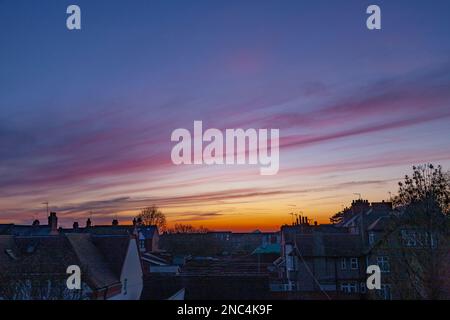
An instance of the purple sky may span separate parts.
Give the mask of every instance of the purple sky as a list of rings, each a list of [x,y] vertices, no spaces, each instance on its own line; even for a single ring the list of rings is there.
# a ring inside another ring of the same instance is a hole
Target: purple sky
[[[410,171],[411,165],[431,161],[450,169],[450,19],[450,1],[375,1],[382,8],[382,31],[368,31],[365,24],[368,1],[76,1],[82,12],[82,31],[67,31],[65,8],[73,2],[0,0],[0,222],[29,222],[35,217],[45,219],[44,201],[48,201],[66,225],[92,215],[96,223],[105,223],[117,215],[123,223],[144,206],[156,204],[167,214],[170,223],[186,222],[224,229],[273,229],[290,219],[288,212],[295,205],[311,217],[323,221],[360,193],[371,201],[388,199],[388,191],[395,193],[397,180]],[[170,159],[170,133],[177,128],[193,129],[193,120],[202,120],[205,128],[280,128],[280,172],[275,176],[260,176],[258,166],[174,166]]]

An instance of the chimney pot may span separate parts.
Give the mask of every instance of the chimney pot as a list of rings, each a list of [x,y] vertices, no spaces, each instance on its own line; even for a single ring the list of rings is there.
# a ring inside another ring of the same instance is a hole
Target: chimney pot
[[[58,224],[58,219],[55,212],[51,212],[48,218],[48,225],[49,225],[51,229],[51,233],[56,234],[58,230],[57,226]]]
[[[73,229],[78,229],[79,227],[79,226],[78,222],[74,222],[73,225]]]
[[[117,226],[119,223],[117,219],[115,219],[112,221],[112,225],[114,226]]]
[[[88,218],[86,222],[86,226],[87,228],[92,226],[90,225],[92,224],[90,218]]]

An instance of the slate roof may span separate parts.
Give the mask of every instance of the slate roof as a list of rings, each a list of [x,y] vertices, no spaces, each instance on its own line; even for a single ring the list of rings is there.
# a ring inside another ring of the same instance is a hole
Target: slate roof
[[[369,225],[368,230],[371,231],[384,231],[389,226],[390,222],[390,218],[386,216],[385,217],[381,217],[376,220],[371,224]]]
[[[51,276],[60,275],[67,276],[66,272],[68,265],[79,265],[87,276],[86,280],[92,289],[99,289],[119,284],[122,267],[128,251],[129,236],[96,236],[89,234],[74,234],[61,234],[54,236],[24,236],[0,235],[0,270],[14,270],[21,275],[32,274],[47,274]]]
[[[50,235],[51,231],[51,230],[50,226],[46,225],[41,225],[37,226],[27,225],[4,224],[0,224],[0,234],[6,235],[25,236],[43,236]]]
[[[129,235],[133,234],[134,230],[134,226],[126,225],[119,225],[115,226],[111,225],[95,225],[97,226],[84,227],[75,229],[71,228],[67,228],[62,229],[62,232],[67,234],[72,233],[87,233],[95,235]]]
[[[96,288],[101,288],[110,286],[116,283],[120,283],[120,278],[115,275],[107,263],[99,249],[95,246],[91,240],[91,235],[87,234],[74,234],[76,233],[66,235],[82,265],[85,266],[89,278],[92,284]]]
[[[80,264],[67,238],[58,236],[25,237],[11,236],[2,236],[2,248],[0,262],[1,264],[0,268],[9,268],[10,272],[16,272],[22,274],[38,274],[61,275],[66,275],[66,270],[69,265]],[[11,250],[18,259],[11,259],[5,250]],[[4,259],[6,255],[8,259]]]
[[[300,234],[295,236],[295,243],[302,256],[312,257],[314,256],[329,257],[358,256],[362,254],[363,244],[360,235],[350,234],[330,234],[314,233],[312,234]]]
[[[95,245],[105,258],[107,264],[111,269],[116,276],[120,277],[122,270],[123,265],[126,258],[126,253],[127,253],[130,240],[131,240],[129,236],[115,235],[93,235],[92,240]]]

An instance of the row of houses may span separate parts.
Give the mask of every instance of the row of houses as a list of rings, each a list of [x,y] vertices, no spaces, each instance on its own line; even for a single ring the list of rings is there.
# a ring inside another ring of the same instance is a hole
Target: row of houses
[[[428,298],[450,298],[450,286],[448,233],[439,233],[436,226],[448,224],[448,218],[439,213],[433,218],[435,222],[432,228],[423,221],[416,221],[412,224],[407,212],[400,212],[392,208],[392,203],[388,202],[370,203],[366,200],[355,200],[350,208],[345,210],[341,220],[334,224],[310,225],[307,218],[302,218],[292,225],[281,227],[281,256],[274,262],[279,274],[271,283],[271,289],[274,297],[281,299],[417,299]],[[366,271],[369,265],[378,265],[381,271],[381,289],[368,291],[366,283],[368,275]]]
[[[150,272],[151,266],[157,265],[164,266],[168,264],[151,254],[158,251],[159,232],[155,226],[146,226],[139,224],[134,220],[132,225],[119,225],[118,220],[113,220],[111,225],[92,225],[90,218],[82,228],[76,221],[71,228],[58,227],[58,217],[53,211],[48,217],[48,224],[42,226],[37,219],[30,225],[0,224],[0,299],[95,299],[118,300],[136,300],[141,298],[144,282],[144,276]],[[67,271],[68,266],[78,266],[81,271],[81,290],[68,289],[66,281],[70,275]]]
[[[36,221],[31,225],[0,224],[0,299],[249,299],[399,299],[450,298],[450,250],[448,232],[449,218],[438,211],[422,210],[415,212],[393,209],[391,202],[370,203],[366,200],[355,200],[350,207],[339,214],[339,220],[329,224],[310,223],[308,217],[300,217],[291,225],[283,225],[279,232],[267,232],[235,233],[226,231],[186,234],[160,234],[155,226],[145,226],[135,220],[129,225],[120,225],[116,219],[109,225],[93,225],[88,218],[84,227],[75,222],[71,228],[59,228],[56,213],[49,214],[47,226]],[[70,264],[80,266],[82,273],[82,290],[67,290],[67,268]],[[377,265],[381,272],[381,287],[376,290],[367,290],[367,266]]]

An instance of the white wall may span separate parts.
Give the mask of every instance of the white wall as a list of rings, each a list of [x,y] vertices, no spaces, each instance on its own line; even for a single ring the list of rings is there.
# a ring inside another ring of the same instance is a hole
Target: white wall
[[[140,258],[139,256],[137,243],[134,239],[130,239],[129,245],[126,258],[124,264],[122,268],[121,280],[122,286],[122,293],[110,298],[110,300],[139,300],[140,298],[143,287],[143,276]]]

